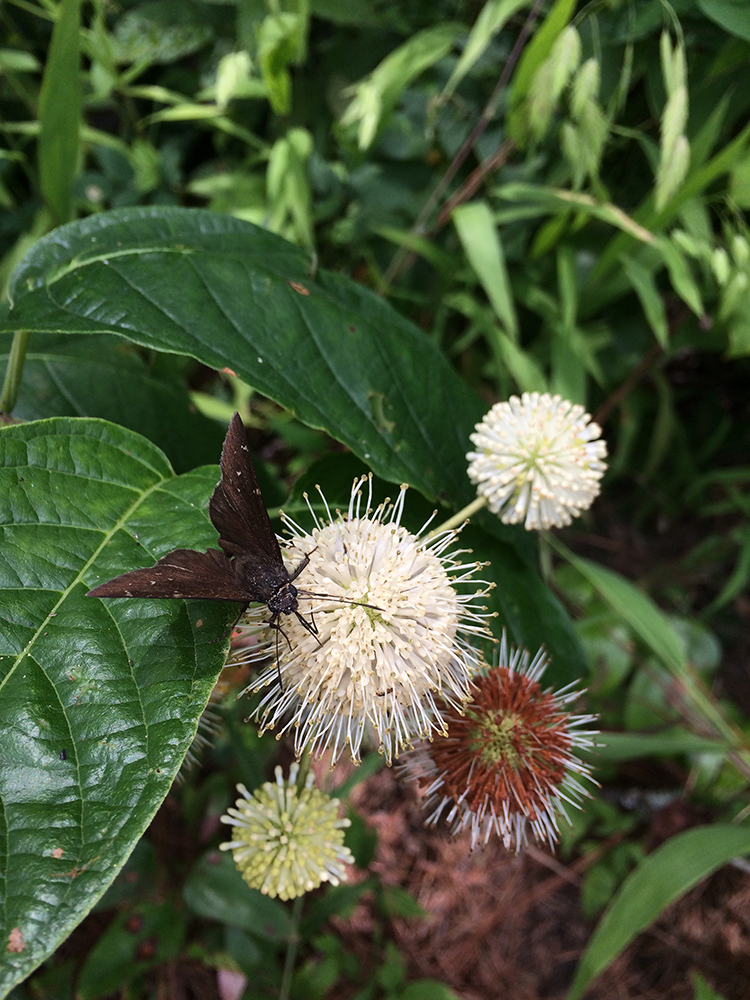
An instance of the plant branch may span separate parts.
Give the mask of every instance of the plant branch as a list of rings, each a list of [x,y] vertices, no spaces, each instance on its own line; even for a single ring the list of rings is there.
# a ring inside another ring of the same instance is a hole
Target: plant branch
[[[645,355],[621,385],[607,398],[594,415],[594,421],[601,426],[607,421],[613,411],[641,380],[657,359],[663,352],[660,344],[654,344]]]

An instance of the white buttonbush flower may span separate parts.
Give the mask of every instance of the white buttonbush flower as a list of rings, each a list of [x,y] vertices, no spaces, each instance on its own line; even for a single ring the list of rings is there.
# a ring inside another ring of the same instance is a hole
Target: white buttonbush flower
[[[309,772],[303,789],[296,786],[299,765],[293,763],[286,781],[280,766],[275,768],[276,782],[267,782],[252,794],[240,783],[237,788],[241,796],[220,820],[232,826],[232,840],[221,844],[220,850],[232,850],[235,863],[247,884],[270,896],[288,900],[315,889],[324,881],[336,885],[346,878],[346,865],[355,862],[352,854],[344,844],[344,829],[350,825],[350,819],[338,819],[339,801],[315,788],[313,774]]]
[[[318,755],[330,749],[333,764],[345,749],[357,763],[364,734],[369,732],[388,763],[415,740],[445,732],[438,701],[457,710],[469,698],[469,681],[479,657],[467,637],[486,634],[487,609],[477,603],[491,587],[473,578],[480,564],[462,562],[463,551],[447,552],[457,533],[449,530],[431,538],[413,534],[401,526],[405,486],[394,504],[388,502],[370,511],[372,486],[363,494],[366,478],[354,484],[347,513],[332,515],[326,503],[327,523],[315,517],[315,527],[308,533],[287,518],[292,537],[282,541],[285,561],[291,572],[307,555],[309,563],[295,581],[304,615],[317,632],[313,634],[293,616],[284,619],[277,643],[278,658],[252,686],[256,691],[269,686],[257,712],[262,730],[293,731],[297,756],[305,750]],[[270,648],[267,639],[259,650]]]
[[[606,444],[600,437],[602,431],[581,406],[551,395],[534,392],[511,397],[509,401],[496,403],[476,428],[470,439],[477,449],[467,454],[469,479],[477,485],[478,496],[486,498],[488,508],[506,523],[522,523],[528,531],[568,525],[579,512],[589,507],[600,491],[600,480],[605,470]]]
[[[553,847],[558,838],[558,817],[565,814],[565,805],[579,806],[582,797],[589,794],[577,778],[590,778],[588,767],[575,757],[574,749],[591,747],[593,732],[580,730],[580,726],[595,720],[595,716],[571,715],[565,706],[579,695],[571,685],[556,693],[542,690],[539,682],[548,662],[542,649],[531,659],[528,651],[509,647],[504,634],[496,667],[484,669],[475,679],[472,700],[463,713],[447,712],[448,737],[423,745],[404,758],[402,769],[408,779],[428,782],[426,808],[429,812],[428,824],[447,823],[453,835],[469,828],[472,848],[486,844],[493,834],[501,839],[505,848],[517,852],[526,845],[530,836]]]

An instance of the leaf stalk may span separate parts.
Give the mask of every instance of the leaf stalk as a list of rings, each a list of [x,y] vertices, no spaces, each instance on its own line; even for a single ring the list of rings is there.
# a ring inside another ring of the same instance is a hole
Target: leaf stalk
[[[13,340],[8,360],[2,392],[0,399],[0,414],[10,415],[16,404],[31,331],[16,331]]]

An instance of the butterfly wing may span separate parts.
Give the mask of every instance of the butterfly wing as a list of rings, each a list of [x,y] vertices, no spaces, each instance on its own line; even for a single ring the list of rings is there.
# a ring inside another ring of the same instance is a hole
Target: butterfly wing
[[[246,431],[239,414],[235,413],[228,429],[221,456],[221,479],[214,491],[209,504],[210,519],[219,533],[219,543],[226,555],[234,557],[234,571],[250,595],[247,599],[267,602],[280,588],[289,582],[289,575],[284,565],[279,544],[267,513],[250,455]]]
[[[121,575],[89,591],[87,596],[101,597],[148,598],[195,598],[239,602],[247,604],[253,597],[247,593],[225,553],[211,548],[204,553],[186,549],[178,549],[161,558],[153,567],[134,570]]]

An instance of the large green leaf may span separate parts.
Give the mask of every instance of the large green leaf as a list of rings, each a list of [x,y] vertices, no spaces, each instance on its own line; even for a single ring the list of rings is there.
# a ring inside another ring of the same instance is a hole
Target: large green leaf
[[[698,0],[698,7],[702,13],[728,32],[746,41],[750,41],[750,10],[744,0]]]
[[[85,596],[88,589],[124,571],[146,565],[178,545],[205,548],[217,539],[204,510],[218,471],[212,466],[176,478],[163,453],[139,435],[99,420],[59,418],[0,429],[0,939],[5,957],[0,967],[0,996],[35,968],[76,925],[112,881],[166,794],[188,747],[227,650],[220,641],[235,605],[176,601],[96,600]]]
[[[582,957],[567,1000],[579,1000],[592,980],[608,966],[636,935],[649,926],[668,905],[733,857],[750,853],[750,827],[717,824],[686,831],[674,837],[647,857],[625,881],[602,918]]]
[[[551,659],[544,675],[544,686],[559,687],[581,679],[587,673],[587,659],[579,641],[571,629],[568,615],[535,570],[523,561],[516,550],[506,542],[492,537],[470,525],[460,536],[461,545],[468,544],[472,551],[488,561],[489,565],[478,576],[495,583],[495,589],[488,595],[487,606],[498,615],[493,631],[498,635],[503,627],[507,629],[509,639],[528,648],[533,655],[543,645]]]
[[[486,409],[479,398],[461,381],[432,341],[376,295],[346,278],[320,271],[312,275],[309,255],[275,235],[227,216],[204,211],[162,208],[116,209],[60,228],[38,242],[15,271],[10,287],[11,311],[0,319],[0,329],[74,333],[117,333],[144,346],[191,356],[217,369],[230,368],[263,393],[295,412],[306,424],[323,429],[346,444],[378,474],[392,482],[408,481],[429,497],[465,504],[474,496],[466,475],[467,436]]]

